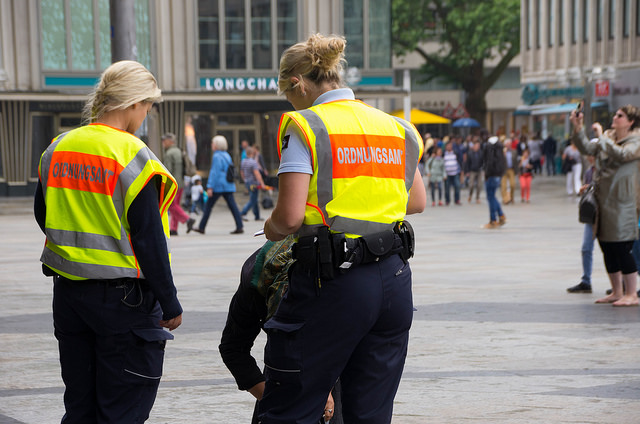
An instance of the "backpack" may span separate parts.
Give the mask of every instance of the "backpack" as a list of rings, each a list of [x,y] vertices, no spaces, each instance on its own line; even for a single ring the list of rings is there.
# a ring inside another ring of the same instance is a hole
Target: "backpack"
[[[233,163],[231,162],[228,167],[226,174],[226,180],[231,183],[235,181],[235,177],[236,177],[235,173],[235,169]]]
[[[183,149],[182,154],[183,174],[190,177],[195,175],[197,171],[197,169],[195,165],[190,159],[187,153]]]

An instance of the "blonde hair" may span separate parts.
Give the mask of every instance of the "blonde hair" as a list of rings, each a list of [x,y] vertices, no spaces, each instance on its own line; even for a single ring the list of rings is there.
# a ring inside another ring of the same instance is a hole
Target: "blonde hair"
[[[221,135],[217,135],[212,138],[212,143],[216,149],[217,150],[221,150],[225,151],[228,150],[228,143],[225,137]]]
[[[342,74],[345,61],[344,52],[346,45],[346,38],[339,36],[326,36],[319,34],[314,34],[306,41],[298,43],[290,47],[283,52],[280,62],[278,84],[278,95],[299,86],[299,82],[294,85],[290,77],[306,78],[317,84],[325,81],[334,82],[342,87]]]
[[[136,103],[143,102],[156,103],[162,101],[161,92],[154,76],[141,64],[135,61],[124,60],[114,63],[104,70],[98,83],[89,97],[83,109],[83,116],[86,122],[94,122],[102,117],[105,113],[116,110],[125,109]]]

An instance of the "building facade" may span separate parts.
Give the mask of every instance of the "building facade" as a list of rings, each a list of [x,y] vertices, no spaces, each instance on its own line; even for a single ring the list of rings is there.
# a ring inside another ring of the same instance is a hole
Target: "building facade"
[[[607,128],[610,124],[612,113],[622,105],[629,104],[640,105],[640,0],[521,0],[521,26],[522,98],[525,105],[519,111],[524,115],[528,115],[532,126],[544,134],[551,133],[557,139],[562,140],[568,136],[570,129],[568,118],[570,111],[575,108],[577,103],[584,100],[586,119],[591,122],[597,121]]]
[[[281,113],[292,109],[285,97],[276,95],[279,58],[285,48],[315,33],[342,34],[347,38],[348,80],[360,99],[385,110],[406,93],[398,88],[392,68],[390,0],[127,0],[135,2],[137,59],[155,74],[165,100],[150,114],[138,134],[161,157],[160,135],[168,131],[176,133],[179,146],[197,147],[196,164],[202,175],[208,172],[211,157],[210,140],[216,134],[226,135],[233,159],[239,163],[241,140],[260,146],[270,171],[277,169],[276,134]],[[0,196],[31,196],[37,183],[39,157],[55,135],[81,124],[81,111],[85,100],[101,73],[111,62],[109,0],[0,0]]]

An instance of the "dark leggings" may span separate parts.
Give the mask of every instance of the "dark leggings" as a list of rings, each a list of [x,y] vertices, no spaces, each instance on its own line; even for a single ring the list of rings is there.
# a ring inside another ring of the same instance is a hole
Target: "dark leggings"
[[[604,260],[606,269],[609,274],[615,273],[620,271],[624,274],[631,274],[636,272],[637,268],[632,253],[632,249],[634,241],[607,242],[599,240],[599,244],[603,253]]]

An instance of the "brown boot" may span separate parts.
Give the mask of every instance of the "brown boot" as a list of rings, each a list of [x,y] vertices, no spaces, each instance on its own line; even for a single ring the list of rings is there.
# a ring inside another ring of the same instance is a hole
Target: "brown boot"
[[[505,224],[506,224],[506,217],[505,215],[501,215],[499,218],[499,225],[501,225],[501,226]]]
[[[499,227],[501,225],[496,221],[490,221],[489,223],[484,225],[482,228],[487,229],[494,229]]]

